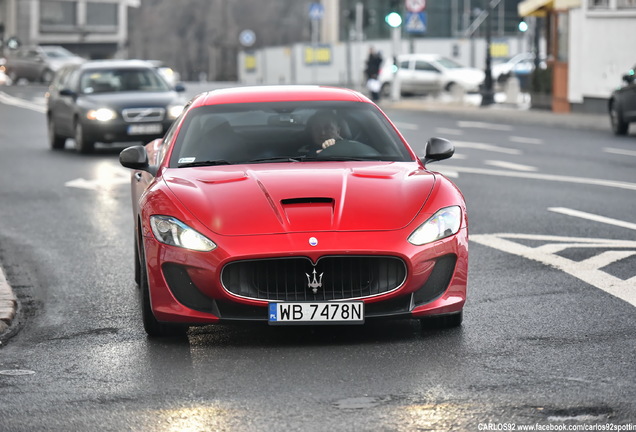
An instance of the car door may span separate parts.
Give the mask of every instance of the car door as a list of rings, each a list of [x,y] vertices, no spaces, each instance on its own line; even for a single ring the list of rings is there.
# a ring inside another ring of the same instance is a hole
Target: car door
[[[39,81],[40,79],[44,64],[44,61],[41,54],[35,48],[29,49],[25,52],[21,62],[21,70],[20,75],[30,81]]]
[[[68,66],[63,68],[54,80],[51,86],[51,114],[55,122],[58,132],[66,136],[73,136],[74,130],[74,123],[75,107],[78,96],[79,89],[77,85],[79,72],[76,66]]]
[[[397,73],[399,78],[400,84],[401,93],[404,94],[412,93],[413,82],[412,75],[411,63],[412,63],[410,59],[400,59],[397,63],[398,69]]]
[[[441,79],[441,72],[431,63],[424,60],[417,60],[414,62],[413,81],[413,93],[425,94],[438,92],[442,90]]]

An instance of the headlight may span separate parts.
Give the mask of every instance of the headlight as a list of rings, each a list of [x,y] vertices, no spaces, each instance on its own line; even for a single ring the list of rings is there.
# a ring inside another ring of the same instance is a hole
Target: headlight
[[[459,231],[461,224],[461,210],[459,206],[452,206],[441,209],[420,226],[409,236],[408,241],[413,244],[418,246],[445,238],[455,234]]]
[[[204,236],[177,219],[169,216],[154,215],[150,217],[150,222],[154,236],[159,241],[165,244],[176,246],[192,250],[206,252],[210,251],[216,248],[216,244]]]
[[[114,119],[117,117],[117,113],[113,110],[106,108],[101,108],[93,110],[89,110],[86,117],[90,120],[95,120],[103,122],[109,121]]]
[[[180,115],[183,110],[184,106],[182,105],[172,105],[167,107],[168,117],[171,119],[175,119]]]

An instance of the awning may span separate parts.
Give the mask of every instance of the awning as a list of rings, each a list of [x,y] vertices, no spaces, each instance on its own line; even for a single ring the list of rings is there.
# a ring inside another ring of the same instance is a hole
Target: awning
[[[518,10],[519,16],[523,17],[530,16],[535,16],[542,17],[546,16],[548,10],[551,10],[553,7],[554,0],[524,0],[518,4]]]
[[[551,10],[565,10],[580,7],[581,5],[581,0],[524,0],[518,4],[518,12],[521,17],[532,16],[543,17]]]

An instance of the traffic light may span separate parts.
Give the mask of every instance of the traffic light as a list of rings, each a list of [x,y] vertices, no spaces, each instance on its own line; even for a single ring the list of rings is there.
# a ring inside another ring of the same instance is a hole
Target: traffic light
[[[389,13],[385,17],[385,21],[390,27],[395,28],[400,27],[402,23],[401,8],[401,0],[391,0],[389,6]]]
[[[521,19],[518,25],[518,30],[523,33],[527,31],[528,29],[528,25],[524,19]]]

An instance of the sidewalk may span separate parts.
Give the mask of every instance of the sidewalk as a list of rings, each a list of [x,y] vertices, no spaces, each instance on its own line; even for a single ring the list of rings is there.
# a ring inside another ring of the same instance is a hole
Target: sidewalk
[[[397,101],[381,100],[378,105],[384,110],[412,110],[434,112],[440,112],[457,117],[479,119],[492,122],[501,121],[512,121],[528,125],[546,126],[558,126],[568,128],[604,131],[611,133],[609,114],[603,113],[555,113],[547,110],[533,109],[530,105],[530,96],[526,94],[519,94],[514,102],[507,101],[505,93],[495,93],[495,104],[481,107],[481,95],[473,94],[453,96],[448,94],[437,96],[404,97]]]

